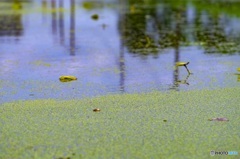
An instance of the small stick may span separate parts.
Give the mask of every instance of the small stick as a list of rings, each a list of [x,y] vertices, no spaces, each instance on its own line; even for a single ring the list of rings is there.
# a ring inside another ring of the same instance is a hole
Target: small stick
[[[184,66],[187,70],[190,75],[191,73],[185,64]]]

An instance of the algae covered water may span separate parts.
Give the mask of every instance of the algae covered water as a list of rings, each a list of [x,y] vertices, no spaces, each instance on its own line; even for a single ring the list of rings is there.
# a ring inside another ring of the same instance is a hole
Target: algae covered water
[[[210,151],[230,151],[239,152],[239,145],[240,139],[239,132],[240,108],[236,103],[240,102],[239,94],[240,88],[224,88],[215,90],[198,90],[182,92],[162,93],[158,91],[142,94],[109,95],[91,99],[73,100],[64,101],[62,100],[43,100],[21,101],[3,104],[0,108],[1,130],[0,143],[1,147],[0,152],[0,158],[18,158],[27,159],[34,158],[38,159],[47,158],[68,158],[72,159],[87,158],[168,158],[166,159],[178,158],[182,159],[189,158],[201,158],[205,159],[210,158]],[[209,121],[209,118],[214,118],[216,117],[227,117],[229,121]],[[100,108],[101,112],[94,112],[92,108]],[[231,156],[236,158],[239,155]]]
[[[202,1],[188,0],[178,1],[156,0],[103,0],[95,1],[73,0],[10,0],[0,2],[0,158],[6,159],[13,158],[35,159],[50,158],[56,159],[89,158],[165,158],[210,158],[213,152],[240,152],[239,124],[240,82],[240,16],[239,11],[240,3],[236,1]]]

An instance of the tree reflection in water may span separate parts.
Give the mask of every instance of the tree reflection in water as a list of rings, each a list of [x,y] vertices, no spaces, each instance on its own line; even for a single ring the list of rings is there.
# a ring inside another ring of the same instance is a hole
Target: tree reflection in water
[[[50,11],[50,29],[53,36],[61,46],[67,50],[67,54],[72,55],[76,55],[77,51],[77,44],[76,40],[80,39],[80,33],[76,32],[77,15],[84,12],[77,12],[80,10],[95,11],[101,11],[107,8],[116,8],[116,12],[118,16],[118,30],[120,37],[120,46],[118,67],[120,71],[120,80],[119,85],[121,91],[125,91],[125,74],[126,70],[125,65],[125,52],[144,59],[150,56],[157,58],[168,49],[174,50],[174,57],[172,61],[172,67],[176,62],[181,61],[181,49],[191,46],[197,46],[202,48],[206,54],[232,54],[240,52],[239,42],[240,36],[238,29],[233,28],[237,25],[231,25],[234,23],[231,16],[240,16],[235,6],[239,6],[238,2],[232,2],[228,4],[228,8],[223,6],[227,3],[223,1],[215,3],[210,3],[201,1],[193,1],[143,0],[120,0],[122,1],[113,0],[106,3],[106,1],[86,1],[72,0],[68,1],[60,0],[39,0],[41,6],[42,12]],[[22,23],[22,12],[24,9],[24,4],[34,2],[30,1],[13,0],[9,1],[0,2],[0,4],[7,3],[0,13],[0,36],[15,36],[17,40],[24,32],[24,27]],[[173,70],[173,82],[172,87],[178,89],[178,85],[185,82],[179,82],[179,69]],[[103,29],[108,30],[108,24],[102,24]],[[11,14],[7,11],[12,10]],[[64,9],[68,10],[65,13]],[[80,25],[86,25],[83,23]]]

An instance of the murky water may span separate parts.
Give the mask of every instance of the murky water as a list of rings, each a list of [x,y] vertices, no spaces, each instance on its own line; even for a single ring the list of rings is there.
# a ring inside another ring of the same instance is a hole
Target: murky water
[[[48,98],[70,99],[101,95],[112,93],[122,93],[145,92],[156,90],[162,91],[173,90],[179,91],[183,90],[202,89],[206,88],[211,89],[222,87],[239,87],[239,75],[234,75],[240,65],[240,17],[238,10],[240,4],[236,2],[226,2],[222,1],[218,3],[194,2],[182,1],[177,3],[154,0],[145,2],[130,0],[104,0],[100,1],[62,0],[15,0],[6,2],[0,2],[0,103],[17,100]],[[58,78],[62,75],[75,75],[79,80],[69,83],[61,83]],[[188,67],[193,74],[189,75],[184,67],[175,68],[175,62],[179,61],[191,62]]]

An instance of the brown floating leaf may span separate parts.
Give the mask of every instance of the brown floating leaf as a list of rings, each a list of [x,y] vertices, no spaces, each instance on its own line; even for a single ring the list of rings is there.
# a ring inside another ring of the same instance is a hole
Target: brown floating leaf
[[[230,120],[224,117],[222,118],[217,118],[207,119],[210,121],[228,121]]]
[[[94,112],[99,112],[101,110],[98,108],[93,109]]]

